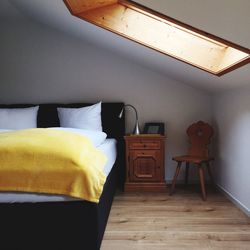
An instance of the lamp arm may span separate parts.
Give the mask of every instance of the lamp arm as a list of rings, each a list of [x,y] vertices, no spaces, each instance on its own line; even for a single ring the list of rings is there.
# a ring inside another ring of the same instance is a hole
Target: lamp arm
[[[125,107],[131,107],[135,112],[136,118],[135,127],[133,133],[133,134],[138,135],[140,134],[140,131],[138,117],[138,113],[136,109],[133,105],[127,104],[125,105],[124,105],[118,117],[121,118],[122,118],[123,113],[125,109]]]
[[[138,113],[136,109],[133,105],[127,104],[125,106],[124,104],[124,109],[127,105],[128,106],[134,109],[136,116],[136,121],[138,121]]]

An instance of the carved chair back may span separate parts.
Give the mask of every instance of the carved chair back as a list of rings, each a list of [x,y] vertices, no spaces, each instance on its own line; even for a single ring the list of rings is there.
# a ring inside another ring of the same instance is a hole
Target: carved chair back
[[[188,154],[191,156],[204,157],[208,157],[209,155],[208,145],[210,144],[210,140],[213,135],[213,129],[209,124],[202,121],[198,121],[198,122],[191,125],[187,130],[187,134],[189,138],[190,146]]]

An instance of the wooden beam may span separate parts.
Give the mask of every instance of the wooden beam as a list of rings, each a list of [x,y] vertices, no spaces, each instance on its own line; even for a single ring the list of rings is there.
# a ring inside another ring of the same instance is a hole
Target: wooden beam
[[[69,9],[72,14],[76,15],[83,12],[99,8],[110,5],[115,4],[119,1],[117,0],[64,0],[65,3]]]

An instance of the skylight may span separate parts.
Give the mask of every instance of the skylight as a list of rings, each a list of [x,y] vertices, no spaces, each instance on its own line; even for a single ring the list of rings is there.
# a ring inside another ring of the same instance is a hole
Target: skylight
[[[167,55],[192,65],[213,74],[220,76],[250,62],[250,50],[199,30],[142,6],[131,1],[123,0],[64,0],[72,14],[80,18],[141,44]]]

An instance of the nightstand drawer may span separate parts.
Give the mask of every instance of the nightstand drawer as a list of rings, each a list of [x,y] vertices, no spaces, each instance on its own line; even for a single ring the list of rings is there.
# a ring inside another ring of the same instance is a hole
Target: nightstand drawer
[[[137,140],[139,141],[134,141],[129,143],[129,149],[160,149],[160,143],[161,145],[160,141],[155,141],[157,140],[151,141],[144,141],[146,140],[141,141]]]

